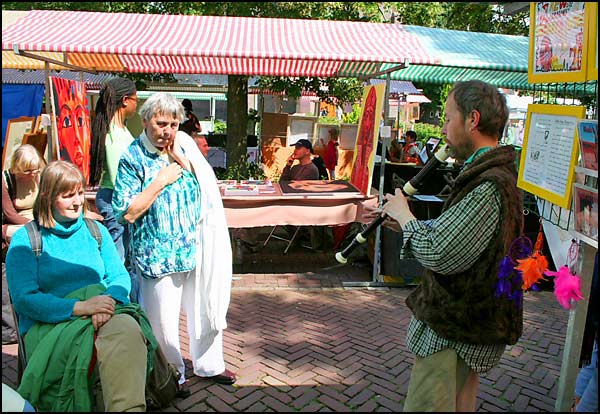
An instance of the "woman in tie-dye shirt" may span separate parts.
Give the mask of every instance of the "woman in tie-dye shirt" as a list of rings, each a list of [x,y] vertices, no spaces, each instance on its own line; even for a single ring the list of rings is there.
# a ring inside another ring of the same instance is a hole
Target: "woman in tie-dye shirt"
[[[179,334],[179,314],[182,307],[186,311],[191,352],[195,375],[209,378],[220,377],[225,373],[222,345],[222,336],[208,338],[196,331],[204,317],[197,309],[195,292],[199,289],[195,276],[196,268],[203,264],[197,262],[197,250],[200,245],[201,205],[201,188],[186,154],[175,141],[180,122],[183,118],[183,107],[172,95],[165,93],[156,93],[145,102],[140,111],[144,129],[141,135],[129,146],[120,159],[112,204],[117,219],[132,224],[131,248],[133,260],[140,282],[140,303],[147,314],[155,334],[168,360],[177,367],[182,374],[180,384],[185,382],[185,367],[180,349]]]

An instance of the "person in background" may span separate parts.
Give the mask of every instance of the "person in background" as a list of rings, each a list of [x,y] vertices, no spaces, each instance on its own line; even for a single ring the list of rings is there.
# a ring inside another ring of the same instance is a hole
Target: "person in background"
[[[312,161],[312,156],[313,150],[311,142],[306,139],[300,139],[295,143],[295,147],[293,153],[288,159],[280,177],[280,181],[303,180],[319,180],[319,171],[317,166]],[[293,165],[295,160],[299,160],[299,164]]]
[[[184,132],[193,137],[194,133],[198,133],[202,131],[201,125],[199,120],[193,112],[193,106],[191,101],[187,98],[182,100],[182,104],[185,112],[184,114],[185,120],[179,125],[179,130]]]
[[[96,195],[95,204],[98,211],[103,218],[102,222],[108,230],[122,260],[128,268],[130,266],[126,256],[129,239],[129,233],[127,228],[116,220],[111,203],[115,186],[118,164],[122,154],[134,139],[125,122],[136,113],[138,100],[136,86],[133,81],[123,78],[113,78],[106,82],[100,91],[98,100],[95,109],[95,116],[92,125],[90,180],[89,181],[92,187],[100,185]],[[130,271],[132,279],[131,299],[137,303],[139,292],[139,283],[135,278],[134,272]]]
[[[24,337],[28,360],[18,392],[40,411],[85,411],[91,408],[92,392],[88,374],[94,347],[106,411],[146,411],[145,390],[148,352],[146,342],[149,327],[144,331],[138,323],[139,313],[117,313],[117,307],[129,305],[130,279],[107,229],[96,221],[84,222],[86,179],[75,165],[65,161],[53,161],[45,168],[40,179],[39,192],[34,205],[34,219],[41,233],[41,252],[38,257],[33,250],[27,228],[21,228],[14,235],[6,257],[6,269],[8,285],[19,321],[19,333]],[[91,226],[96,226],[102,238],[101,243],[92,235]]]
[[[209,173],[210,167],[192,140],[184,133],[177,133],[184,109],[170,93],[155,93],[145,103],[139,111],[145,130],[126,150],[119,163],[113,205],[117,219],[132,224],[133,236],[131,246],[133,260],[141,285],[140,304],[147,314],[158,341],[166,357],[182,374],[180,381],[182,392],[189,391],[184,385],[186,369],[180,349],[180,309],[186,312],[190,354],[195,375],[221,384],[233,384],[236,379],[235,374],[225,368],[223,349],[223,331],[226,327],[226,314],[229,305],[232,273],[230,242],[220,196],[214,175]],[[200,171],[199,166],[209,166]]]
[[[324,158],[324,162],[327,169],[329,173],[329,180],[335,180],[335,171],[338,161],[339,132],[337,128],[332,128],[328,130],[329,136],[329,140],[326,146]],[[325,146],[325,142],[321,139],[322,146]]]
[[[402,162],[403,151],[403,147],[401,143],[397,139],[393,139],[391,142],[389,153],[389,161],[398,163]]]
[[[40,173],[46,164],[39,152],[31,145],[25,144],[18,147],[13,155],[10,168],[3,171],[2,182],[2,246],[3,250],[7,247],[15,231],[33,219],[33,206],[39,190],[39,179]]]
[[[499,140],[509,115],[506,99],[495,86],[479,81],[457,82],[449,93],[445,109],[445,123],[442,130],[453,157],[465,162],[438,219],[418,221],[411,212],[406,198],[400,189],[385,195],[386,202],[382,210],[388,217],[384,225],[403,233],[403,247],[400,253],[401,258],[415,257],[425,269],[421,284],[408,296],[406,303],[413,313],[408,329],[406,345],[415,355],[404,411],[433,412],[475,411],[479,376],[498,365],[507,346],[517,342],[522,333],[523,319],[522,279],[515,278],[506,286],[498,273],[500,263],[508,253],[511,245],[521,233],[523,225],[522,193],[517,187],[516,150],[511,146],[498,146]],[[382,212],[372,208],[373,216],[379,216]]]
[[[208,144],[207,138],[199,132],[195,132],[192,136],[204,158],[207,159],[208,157],[208,153],[210,148]]]
[[[405,133],[405,143],[403,151],[403,162],[407,163],[411,163],[420,164],[419,154],[419,150],[418,146],[416,142],[417,138],[417,135],[415,131],[410,130]]]

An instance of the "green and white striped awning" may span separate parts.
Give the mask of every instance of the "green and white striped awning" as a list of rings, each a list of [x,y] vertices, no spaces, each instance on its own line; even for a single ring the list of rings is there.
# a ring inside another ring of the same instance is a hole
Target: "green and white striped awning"
[[[534,86],[528,84],[527,72],[512,72],[495,70],[464,68],[466,67],[436,66],[412,65],[406,68],[393,73],[391,79],[400,79],[414,82],[431,83],[435,84],[454,83],[458,81],[473,80],[481,80],[492,84],[499,87],[515,89],[529,89]]]

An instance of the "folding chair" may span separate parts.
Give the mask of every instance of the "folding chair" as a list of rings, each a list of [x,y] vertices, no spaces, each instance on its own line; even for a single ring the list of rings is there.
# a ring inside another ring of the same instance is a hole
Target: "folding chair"
[[[289,239],[284,237],[280,236],[274,234],[278,226],[274,226],[263,244],[263,247],[265,247],[271,238],[277,239],[283,241],[288,242],[283,254],[287,254],[288,251],[295,239],[298,233],[303,226],[295,226],[295,230],[293,234]]]

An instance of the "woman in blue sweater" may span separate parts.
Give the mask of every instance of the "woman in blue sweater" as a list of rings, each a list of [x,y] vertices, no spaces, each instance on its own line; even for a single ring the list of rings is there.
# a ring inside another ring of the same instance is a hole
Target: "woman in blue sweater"
[[[20,389],[30,390],[29,400],[36,399],[35,388],[28,384],[32,377],[27,375],[31,365],[37,364],[36,354],[47,352],[48,344],[41,342],[55,330],[55,341],[52,346],[61,351],[66,348],[67,353],[83,352],[74,342],[66,343],[69,331],[79,324],[92,333],[83,351],[91,353],[95,344],[98,372],[102,388],[104,404],[107,411],[146,411],[145,394],[147,351],[145,338],[137,321],[127,313],[115,313],[116,304],[129,304],[131,280],[117,252],[115,245],[106,228],[96,223],[102,237],[101,244],[94,238],[84,220],[85,204],[84,194],[85,184],[84,176],[73,164],[63,161],[56,161],[49,164],[41,176],[39,193],[34,206],[34,217],[41,231],[42,247],[41,254],[36,258],[26,228],[21,228],[14,234],[6,259],[8,285],[19,321],[19,334],[24,335],[28,362]],[[60,384],[43,384],[44,390],[39,397],[47,403],[49,391],[55,390],[56,399],[63,391],[60,376],[53,373]],[[36,335],[36,347],[32,352],[30,345],[31,335]],[[98,287],[104,293],[93,296],[91,287]],[[73,340],[84,341],[83,335],[76,333]],[[82,392],[75,386],[72,394]],[[63,366],[72,362],[66,358]],[[53,351],[48,358],[56,358]],[[54,381],[47,378],[43,382]]]

